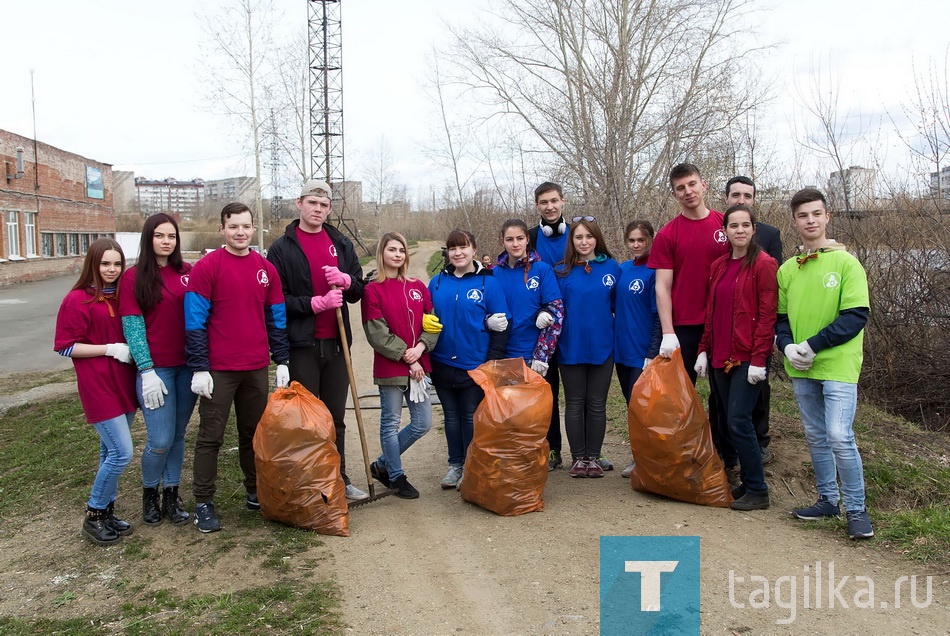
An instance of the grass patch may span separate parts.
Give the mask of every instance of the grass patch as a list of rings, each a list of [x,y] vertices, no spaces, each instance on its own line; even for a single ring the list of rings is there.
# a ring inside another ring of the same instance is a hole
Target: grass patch
[[[58,500],[78,502],[85,501],[94,476],[95,460],[89,460],[92,455],[98,456],[99,438],[93,427],[86,423],[79,400],[74,396],[11,409],[0,421],[0,514],[0,518],[23,514],[35,507],[35,501],[48,500],[53,493]]]
[[[37,372],[15,373],[0,377],[0,395],[10,395],[44,385],[65,382],[74,382],[76,378],[75,371],[71,368],[53,372],[43,371]]]
[[[338,602],[333,589],[326,585],[305,585],[298,583],[281,583],[274,585],[212,595],[205,595],[183,598],[165,589],[123,604],[120,611],[108,616],[84,617],[65,620],[40,619],[28,620],[0,618],[0,634],[45,634],[88,635],[121,633],[133,636],[144,636],[158,633],[173,635],[196,634],[328,634],[342,631],[336,612]]]
[[[436,275],[440,270],[440,266],[443,262],[443,259],[441,250],[436,250],[430,257],[426,266],[426,271],[430,278]]]

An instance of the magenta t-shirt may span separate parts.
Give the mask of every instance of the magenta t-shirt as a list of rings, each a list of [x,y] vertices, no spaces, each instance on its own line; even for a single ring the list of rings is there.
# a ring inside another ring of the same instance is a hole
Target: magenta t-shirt
[[[243,371],[260,369],[269,365],[269,345],[265,320],[265,306],[284,303],[280,280],[275,266],[252,250],[245,256],[236,256],[224,249],[217,249],[198,261],[190,272],[188,291],[196,293],[210,302],[210,311],[207,323],[209,362],[212,371]]]
[[[672,302],[672,321],[674,326],[704,324],[706,307],[708,281],[712,262],[729,251],[728,241],[722,226],[724,216],[718,211],[710,210],[706,218],[701,220],[691,220],[681,214],[665,225],[657,234],[648,261],[648,267],[652,269],[673,269]]]
[[[311,233],[304,231],[298,226],[296,230],[296,235],[309,264],[311,273],[313,296],[324,296],[331,290],[323,271],[323,266],[331,266],[338,267],[338,259],[335,246],[326,231]],[[319,339],[334,339],[338,337],[338,326],[335,311],[326,310],[315,315],[314,338]]]
[[[154,367],[165,368],[182,366],[186,363],[185,350],[184,297],[188,287],[191,265],[183,262],[183,271],[179,272],[170,267],[162,267],[160,271],[162,282],[162,300],[144,316],[147,343]],[[121,316],[144,315],[136,300],[134,291],[137,274],[137,267],[131,267],[122,276],[119,300],[119,312]]]
[[[71,358],[76,372],[79,397],[88,423],[102,422],[136,410],[138,403],[135,390],[136,368],[131,364],[121,363],[109,355],[89,358]],[[63,300],[57,316],[53,349],[59,351],[78,343],[99,345],[125,342],[119,312],[115,301],[106,300],[89,302],[94,297],[90,289],[70,291]]]
[[[712,292],[713,296],[712,337],[712,348],[710,365],[715,368],[723,368],[731,353],[735,298],[738,277],[741,267],[742,259],[729,259],[722,277]]]
[[[416,345],[422,332],[422,318],[424,314],[434,312],[430,293],[426,285],[418,279],[409,280],[389,278],[382,282],[372,282],[366,286],[361,303],[363,322],[381,319],[385,320],[391,333],[404,341],[409,348]],[[374,378],[404,377],[409,375],[409,365],[402,361],[393,361],[374,351]],[[419,361],[426,373],[431,371],[428,350],[421,357]]]

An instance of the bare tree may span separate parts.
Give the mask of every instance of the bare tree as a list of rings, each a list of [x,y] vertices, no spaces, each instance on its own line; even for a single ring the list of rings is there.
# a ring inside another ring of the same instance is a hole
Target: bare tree
[[[543,154],[549,174],[562,174],[564,182],[618,225],[638,208],[637,195],[664,182],[671,163],[691,158],[765,96],[750,85],[756,77],[749,54],[755,50],[743,31],[753,3],[745,0],[504,0],[501,11],[509,27],[488,26],[456,29],[454,49],[445,56],[454,67],[454,81],[471,89],[467,101],[478,100],[485,108],[484,121],[494,125],[497,118],[514,119],[532,138],[533,149]]]
[[[310,125],[309,92],[310,71],[309,64],[309,46],[306,30],[301,28],[285,45],[277,48],[273,78],[274,87],[273,91],[277,98],[275,110],[279,118],[278,129],[279,141],[287,171],[291,173],[294,181],[306,181],[310,176]]]
[[[238,0],[234,3],[222,5],[216,13],[202,16],[203,28],[208,38],[202,49],[207,71],[208,96],[213,107],[244,126],[253,154],[258,187],[255,198],[255,214],[258,226],[264,228],[261,196],[263,137],[264,127],[267,122],[266,109],[262,101],[266,91],[264,79],[272,49],[271,33],[275,9],[271,0]]]
[[[381,136],[378,144],[375,148],[373,153],[364,164],[363,168],[370,194],[373,198],[374,204],[374,213],[377,237],[382,235],[382,218],[381,211],[384,205],[393,201],[398,189],[396,172],[391,149],[384,136]]]

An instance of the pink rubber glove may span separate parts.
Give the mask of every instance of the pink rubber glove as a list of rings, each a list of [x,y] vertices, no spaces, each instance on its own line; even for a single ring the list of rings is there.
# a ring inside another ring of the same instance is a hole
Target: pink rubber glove
[[[343,290],[348,289],[351,284],[351,280],[350,276],[340,271],[337,267],[331,266],[323,266],[323,270],[328,284],[335,286]]]
[[[333,309],[341,307],[343,303],[342,290],[337,289],[329,291],[325,296],[315,296],[311,298],[311,307],[315,314],[322,312],[329,309]]]

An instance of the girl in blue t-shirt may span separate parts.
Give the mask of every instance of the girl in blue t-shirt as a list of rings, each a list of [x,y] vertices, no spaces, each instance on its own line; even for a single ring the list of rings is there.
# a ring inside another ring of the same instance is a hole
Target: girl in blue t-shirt
[[[449,470],[439,485],[444,489],[457,488],[462,477],[467,448],[472,439],[474,412],[484,396],[481,389],[467,373],[488,360],[504,358],[510,317],[502,288],[488,269],[475,259],[476,243],[474,236],[468,231],[455,229],[446,238],[446,267],[430,281],[429,288],[436,314],[443,327],[436,345],[431,354],[432,380],[442,406],[448,453]]]
[[[564,259],[556,268],[565,308],[564,324],[558,347],[559,367],[565,395],[565,424],[572,455],[571,477],[603,477],[604,471],[599,460],[606,429],[606,399],[613,371],[614,325],[613,313],[616,289],[620,268],[607,249],[602,232],[593,216],[575,217],[570,229]]]
[[[505,250],[498,258],[491,272],[501,285],[512,317],[506,351],[506,358],[523,358],[531,369],[543,376],[547,374],[550,359],[555,350],[563,321],[563,305],[561,294],[553,268],[542,261],[536,252],[528,250],[528,228],[522,219],[508,219],[501,228],[500,239]]]
[[[632,388],[651,359],[657,355],[662,332],[657,311],[655,291],[655,270],[650,269],[647,264],[655,233],[652,224],[645,220],[634,220],[627,225],[624,234],[624,241],[631,259],[620,264],[621,272],[616,294],[615,317],[615,338],[614,359],[617,376],[625,402],[629,404]],[[623,478],[629,477],[633,468],[633,460],[620,474]]]

